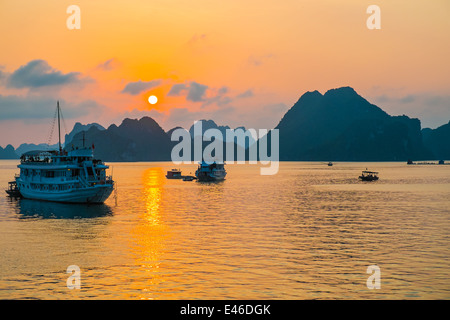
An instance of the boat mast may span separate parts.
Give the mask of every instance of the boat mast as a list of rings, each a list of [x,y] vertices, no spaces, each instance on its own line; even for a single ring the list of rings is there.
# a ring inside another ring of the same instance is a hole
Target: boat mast
[[[61,155],[62,150],[61,146],[61,142],[60,127],[60,110],[59,101],[57,101],[57,105],[58,121],[58,131],[59,147],[59,151]]]

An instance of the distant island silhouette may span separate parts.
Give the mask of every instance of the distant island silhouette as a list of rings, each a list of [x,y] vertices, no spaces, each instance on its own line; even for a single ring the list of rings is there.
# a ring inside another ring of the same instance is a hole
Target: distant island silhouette
[[[319,91],[306,92],[286,113],[275,128],[279,130],[280,138],[280,160],[289,161],[395,161],[443,159],[450,159],[450,122],[436,129],[421,129],[420,120],[406,116],[391,116],[359,95],[351,86],[328,90],[323,96]],[[138,119],[124,119],[119,126],[112,124],[106,129],[96,123],[85,125],[77,123],[70,134],[65,137],[65,148],[80,147],[84,136],[89,146],[95,144],[95,157],[107,161],[171,161],[171,149],[177,142],[171,141],[171,133],[175,128],[165,132],[156,121],[149,117]],[[45,149],[49,147],[45,144],[23,144],[16,150],[10,145],[0,149],[0,159],[17,159],[24,152],[34,149]],[[223,131],[230,128],[227,126],[219,126],[212,120],[202,120],[204,129],[215,128]],[[235,148],[245,148],[256,141],[248,141],[245,146],[235,145]],[[193,135],[192,128],[185,128]]]

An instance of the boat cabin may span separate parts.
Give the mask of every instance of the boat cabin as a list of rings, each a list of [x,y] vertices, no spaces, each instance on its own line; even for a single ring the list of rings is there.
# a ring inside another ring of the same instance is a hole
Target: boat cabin
[[[169,179],[180,179],[182,178],[181,171],[180,169],[173,169],[169,171],[167,171],[166,178]]]
[[[362,171],[362,173],[360,177],[358,178],[361,179],[363,181],[375,181],[379,179],[378,176],[378,172],[369,171],[365,170],[367,171]]]

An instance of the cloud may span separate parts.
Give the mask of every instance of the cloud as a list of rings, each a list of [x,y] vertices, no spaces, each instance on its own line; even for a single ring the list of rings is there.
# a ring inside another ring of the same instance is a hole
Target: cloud
[[[7,86],[15,88],[38,88],[48,86],[57,86],[72,83],[76,83],[81,81],[79,72],[72,72],[65,74],[53,68],[44,60],[32,60],[25,65],[20,67],[9,76],[7,80]]]
[[[174,84],[171,88],[168,94],[168,96],[180,96],[183,91],[188,89],[188,86],[184,84]]]
[[[190,83],[190,84],[188,92],[186,99],[190,101],[195,102],[203,101],[205,93],[209,86],[203,85],[194,81]]]
[[[225,94],[229,92],[229,88],[225,86],[221,87],[218,91],[218,94],[221,95]]]
[[[205,94],[209,87],[206,85],[201,84],[194,81],[189,82],[191,83],[185,84],[173,84],[167,96],[179,96],[186,95],[186,99],[193,102],[200,102],[205,100]]]
[[[235,96],[234,97],[230,96],[230,88],[226,86],[223,86],[219,88],[212,88],[206,85],[193,81],[187,83],[183,83],[173,84],[167,96],[185,96],[186,100],[194,102],[202,102],[201,108],[214,104],[219,107],[222,107],[229,104],[235,100],[244,98],[253,97],[254,95],[253,91],[250,89]]]
[[[117,67],[118,63],[116,59],[113,58],[99,64],[97,67],[97,68],[105,71],[109,71]]]
[[[250,89],[248,90],[247,90],[244,92],[236,96],[236,98],[242,98],[253,97],[254,95],[253,91]]]
[[[262,55],[256,56],[252,55],[249,57],[247,62],[251,65],[254,66],[260,66],[266,61],[269,59],[274,57],[274,55],[272,54],[264,54],[266,55]]]
[[[146,82],[144,82],[140,80],[136,82],[129,82],[121,92],[123,93],[127,93],[133,95],[137,95],[142,92],[148,90],[157,86],[161,84],[161,80],[157,79],[159,80],[154,80]]]
[[[210,89],[209,96],[210,97],[203,99],[204,103],[202,104],[202,108],[211,104],[215,104],[218,106],[223,106],[229,104],[233,100],[229,97],[225,95],[229,92],[229,88],[225,86],[224,86],[218,89]]]
[[[192,45],[197,43],[202,42],[206,40],[207,36],[206,34],[201,34],[199,35],[195,34],[192,38],[191,37],[187,43],[188,45]]]
[[[56,99],[45,97],[27,96],[25,97],[13,95],[4,96],[0,94],[0,121],[18,119],[48,119],[54,116],[56,108]],[[75,118],[87,115],[101,114],[106,107],[92,100],[86,100],[79,103],[73,103],[60,100],[60,104],[64,118]]]

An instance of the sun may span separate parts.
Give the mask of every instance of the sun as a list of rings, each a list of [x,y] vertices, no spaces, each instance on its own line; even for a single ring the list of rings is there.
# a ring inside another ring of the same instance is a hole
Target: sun
[[[155,95],[151,95],[150,97],[149,95],[148,102],[153,105],[157,103],[158,99]]]

